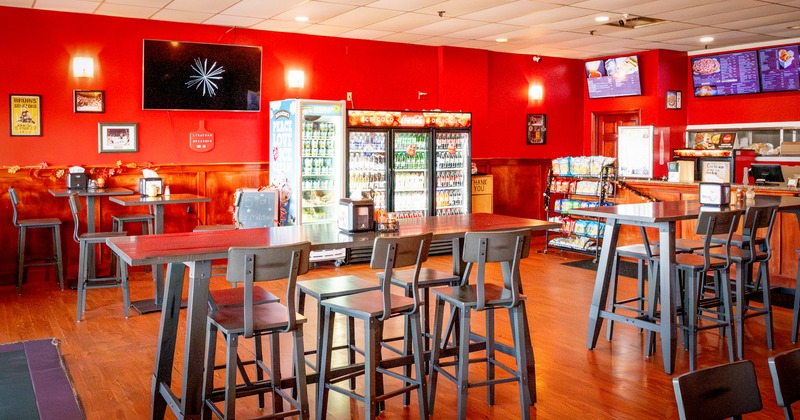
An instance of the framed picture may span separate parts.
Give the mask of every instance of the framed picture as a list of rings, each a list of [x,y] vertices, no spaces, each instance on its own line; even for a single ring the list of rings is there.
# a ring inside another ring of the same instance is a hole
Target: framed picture
[[[113,153],[138,152],[138,123],[98,123],[98,131],[99,153]]]
[[[668,90],[666,96],[666,109],[681,109],[681,91],[676,91]]]
[[[41,105],[41,95],[32,95],[10,94],[10,136],[42,136]]]
[[[546,114],[528,114],[527,119],[527,144],[532,145],[545,144],[546,138]]]
[[[105,96],[103,90],[74,90],[74,113],[105,113]]]

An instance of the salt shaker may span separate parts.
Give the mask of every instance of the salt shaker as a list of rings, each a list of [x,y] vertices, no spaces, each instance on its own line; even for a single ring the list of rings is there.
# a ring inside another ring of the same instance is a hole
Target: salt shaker
[[[170,196],[170,189],[168,185],[166,186],[165,186],[163,194],[165,198],[169,198]]]

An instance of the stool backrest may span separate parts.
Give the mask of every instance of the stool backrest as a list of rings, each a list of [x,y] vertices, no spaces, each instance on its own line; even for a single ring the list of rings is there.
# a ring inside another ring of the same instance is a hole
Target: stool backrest
[[[395,268],[414,266],[414,275],[412,281],[412,296],[414,303],[411,313],[418,310],[420,299],[418,288],[418,279],[422,265],[427,260],[433,233],[422,233],[420,234],[400,237],[386,236],[379,236],[375,238],[370,265],[371,269],[384,269],[384,275],[381,279],[381,289],[383,301],[383,313],[379,320],[387,320],[391,314],[390,295],[392,272]]]
[[[800,401],[800,347],[792,350],[786,351],[769,358],[768,363],[772,378],[778,406],[783,407],[787,419],[793,419],[791,404]]]
[[[679,414],[681,420],[706,420],[721,419],[733,417],[741,419],[741,415],[762,410],[762,403],[753,362],[749,360],[742,360],[737,362],[716,366],[687,373],[673,378],[673,386]]]
[[[82,210],[82,205],[78,193],[72,193],[69,197],[70,210],[72,214],[74,223],[73,237],[75,242],[79,242],[80,235],[79,230],[79,215]]]
[[[477,305],[476,310],[481,311],[485,306],[485,285],[486,263],[503,263],[503,274],[505,287],[511,292],[512,301],[509,307],[515,307],[519,302],[519,297],[521,289],[520,271],[519,266],[520,260],[529,256],[531,237],[531,232],[528,228],[519,230],[486,232],[469,232],[465,234],[462,258],[467,264],[462,280],[462,285],[467,285],[473,264],[477,264],[476,283]]]
[[[285,331],[293,331],[297,324],[295,308],[295,292],[297,276],[307,273],[309,268],[310,242],[306,241],[292,244],[263,247],[231,247],[228,252],[227,279],[232,282],[244,282],[244,302],[243,306],[245,323],[245,337],[253,337],[253,288],[254,282],[287,279],[286,298],[285,307],[286,305],[288,323]]]
[[[17,206],[19,202],[15,189],[13,187],[9,187],[8,190],[10,198],[12,203],[13,215],[13,223],[15,227],[19,228],[20,226],[18,222],[18,213]]]
[[[704,246],[703,250],[704,262],[704,272],[709,269],[711,262],[710,249],[712,246],[712,239],[714,235],[726,235],[724,246],[725,250],[726,268],[731,262],[730,255],[731,239],[736,228],[740,217],[740,211],[736,210],[720,211],[701,211],[698,217],[696,229],[696,233],[704,236]]]
[[[749,206],[746,211],[742,223],[742,234],[743,242],[746,242],[745,249],[756,250],[757,234],[758,230],[766,229],[763,246],[768,255],[767,260],[771,257],[772,252],[769,242],[771,235],[775,217],[777,210],[777,206]],[[756,252],[750,252],[750,262],[755,261]]]

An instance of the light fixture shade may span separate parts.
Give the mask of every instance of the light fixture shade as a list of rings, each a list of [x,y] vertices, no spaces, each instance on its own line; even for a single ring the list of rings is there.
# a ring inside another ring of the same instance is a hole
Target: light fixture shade
[[[543,86],[539,85],[531,85],[529,88],[529,98],[532,100],[539,100],[543,99]]]
[[[304,88],[304,71],[300,70],[289,70],[287,78],[289,88]]]
[[[88,77],[90,78],[94,76],[94,63],[93,58],[87,57],[73,57],[72,61],[73,73],[74,77]]]

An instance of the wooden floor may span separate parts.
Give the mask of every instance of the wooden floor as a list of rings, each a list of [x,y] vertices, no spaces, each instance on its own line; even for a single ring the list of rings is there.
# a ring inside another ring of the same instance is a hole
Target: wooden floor
[[[644,356],[643,345],[644,337],[633,328],[620,325],[615,330],[614,341],[608,342],[603,335],[594,351],[586,349],[588,311],[595,271],[563,266],[563,262],[586,257],[569,254],[532,252],[522,267],[530,327],[535,354],[538,401],[530,410],[532,417],[540,419],[611,419],[678,418],[670,375],[664,374],[661,352],[650,358]],[[90,290],[84,322],[75,323],[75,291],[59,291],[52,274],[33,270],[20,298],[13,286],[0,286],[0,343],[55,337],[61,341],[61,351],[88,419],[141,419],[149,417],[151,380],[159,320],[159,314],[140,315],[132,310],[130,318],[123,318],[121,292],[117,289]],[[776,419],[784,417],[776,403],[767,364],[769,355],[795,347],[790,341],[791,310],[777,307],[774,311],[775,352],[766,349],[763,317],[748,320],[746,326],[746,357],[755,362],[764,408],[762,412],[744,417],[752,419]],[[471,419],[510,419],[519,417],[519,402],[516,384],[498,386],[496,405],[488,407],[484,388],[470,389],[468,412]],[[698,365],[702,368],[727,361],[724,341],[714,331],[701,332]],[[434,418],[452,418],[456,409],[455,388],[449,381],[439,379]],[[361,405],[332,392],[329,419],[363,418]],[[364,265],[336,268],[329,264],[323,264],[304,278],[351,274],[372,278],[371,270]],[[132,274],[131,293],[134,300],[153,296],[153,284],[149,275],[137,270]],[[418,418],[416,403],[404,408],[400,398],[387,401],[384,418]],[[509,344],[511,340],[506,314],[499,314],[496,322],[498,339]],[[237,405],[239,417],[251,417],[259,414],[254,401],[244,399]],[[676,364],[676,375],[688,371],[687,353],[679,349]],[[316,325],[312,320],[305,329],[307,347],[314,348]],[[446,270],[450,267],[450,258],[432,257],[429,266]],[[173,389],[179,389],[181,366],[176,366]],[[622,281],[621,289],[631,293],[634,281]],[[472,377],[481,376],[484,368],[476,366],[470,370]],[[226,287],[222,278],[211,280],[214,288]],[[399,331],[399,325],[387,326],[387,334]],[[315,395],[316,385],[309,385],[309,394]],[[177,361],[182,362],[182,349],[179,345]],[[475,330],[482,330],[478,315]]]

